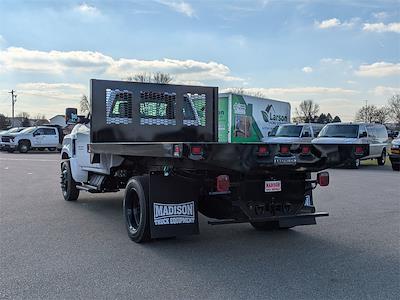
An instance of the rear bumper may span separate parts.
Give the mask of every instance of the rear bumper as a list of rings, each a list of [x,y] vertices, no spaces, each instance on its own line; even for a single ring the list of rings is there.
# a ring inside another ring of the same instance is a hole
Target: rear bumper
[[[218,225],[238,223],[261,222],[271,222],[278,221],[281,227],[287,227],[305,225],[311,225],[316,224],[316,218],[319,217],[329,216],[329,213],[325,212],[320,212],[316,213],[306,213],[294,215],[275,216],[267,217],[254,218],[246,220],[223,220],[209,221],[208,223],[211,225]]]

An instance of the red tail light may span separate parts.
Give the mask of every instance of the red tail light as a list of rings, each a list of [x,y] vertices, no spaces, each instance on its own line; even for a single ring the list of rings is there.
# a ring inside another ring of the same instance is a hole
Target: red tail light
[[[329,184],[329,173],[327,172],[321,172],[317,174],[317,181],[320,186],[328,186]]]
[[[191,154],[194,155],[201,155],[203,151],[201,146],[191,146]]]
[[[305,155],[310,153],[311,151],[311,147],[307,145],[303,145],[301,149],[302,150],[302,154],[303,154]]]
[[[217,178],[217,187],[216,185],[217,192],[225,192],[229,191],[230,185],[230,180],[228,175],[219,175]]]
[[[364,148],[361,146],[356,146],[355,149],[355,153],[360,155],[364,154]]]
[[[286,154],[290,153],[290,147],[287,145],[281,145],[280,148],[280,153],[282,154]]]
[[[258,147],[257,155],[260,156],[264,156],[268,154],[268,147],[264,145],[262,145]]]

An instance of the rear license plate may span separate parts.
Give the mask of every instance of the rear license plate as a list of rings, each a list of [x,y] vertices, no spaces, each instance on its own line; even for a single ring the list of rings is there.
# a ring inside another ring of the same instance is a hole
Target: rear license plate
[[[277,165],[296,165],[296,158],[295,156],[291,156],[285,157],[275,156],[274,159],[274,164]]]
[[[265,181],[265,192],[280,192],[281,190],[281,181]]]

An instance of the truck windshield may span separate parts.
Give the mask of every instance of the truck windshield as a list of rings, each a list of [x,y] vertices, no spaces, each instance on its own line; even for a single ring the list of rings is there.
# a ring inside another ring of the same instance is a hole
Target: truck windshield
[[[274,136],[277,137],[299,137],[303,126],[297,125],[282,125],[280,126],[279,126]]]
[[[23,133],[29,133],[33,131],[34,129],[35,131],[35,127],[30,127],[26,128],[23,130],[19,132]]]
[[[14,133],[19,132],[25,129],[26,128],[13,128],[9,130],[8,133]]]
[[[319,137],[330,137],[349,138],[357,138],[358,136],[359,126],[357,125],[329,125],[324,127],[321,131],[319,135]]]

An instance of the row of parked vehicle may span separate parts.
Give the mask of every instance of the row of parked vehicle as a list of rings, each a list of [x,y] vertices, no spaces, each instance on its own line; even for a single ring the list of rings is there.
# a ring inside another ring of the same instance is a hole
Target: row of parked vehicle
[[[333,123],[327,124],[301,123],[294,124],[285,124],[275,127],[269,135],[264,141],[268,143],[306,143],[311,142],[317,144],[369,144],[369,155],[363,158],[363,160],[372,159],[376,159],[379,165],[384,165],[389,151],[388,133],[385,126],[380,124],[356,123]],[[55,125],[45,125],[33,127],[18,127],[0,132],[0,149],[10,152],[18,151],[21,153],[25,153],[33,149],[55,151],[61,149],[63,136],[62,127]],[[399,133],[392,143],[390,154],[389,154],[393,170],[400,170],[400,137]],[[349,167],[356,168],[360,167],[360,159],[355,159]]]
[[[389,152],[390,159],[392,163],[393,170],[399,170],[400,164],[400,153],[399,146],[400,142],[399,135],[392,142],[391,151],[389,151],[390,144],[388,138],[388,133],[384,125],[372,123],[335,123],[325,124],[300,123],[296,124],[285,124],[275,127],[269,135],[264,141],[268,143],[307,143],[311,142],[317,144],[351,144],[355,145],[360,144],[369,144],[369,155],[362,158],[362,160],[375,159],[377,160],[378,165],[384,165]],[[356,159],[351,163],[350,167],[357,168],[360,166],[360,159]]]
[[[26,153],[31,150],[43,150],[47,149],[50,151],[56,151],[61,149],[61,147],[63,136],[62,128],[57,125],[42,125],[44,126],[26,127],[17,127],[6,130],[0,132],[0,149],[6,151],[11,152],[18,151],[21,153]]]

